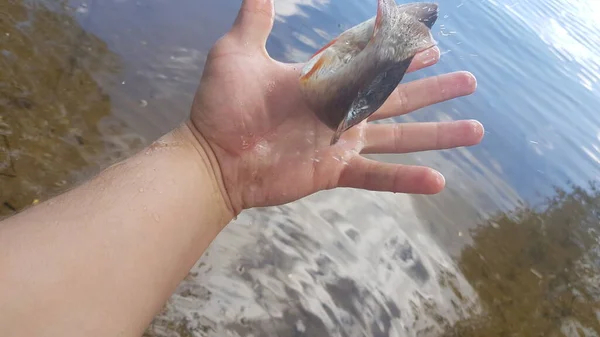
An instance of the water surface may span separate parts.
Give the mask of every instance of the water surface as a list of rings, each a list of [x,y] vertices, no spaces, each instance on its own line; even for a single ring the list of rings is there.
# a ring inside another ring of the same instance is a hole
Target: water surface
[[[432,31],[443,53],[439,64],[408,76],[406,81],[463,69],[473,72],[479,80],[476,94],[423,109],[397,121],[430,121],[478,118],[486,127],[486,136],[477,147],[381,158],[391,162],[428,164],[444,173],[449,188],[437,196],[409,196],[351,190],[325,191],[288,205],[245,212],[222,233],[192,271],[146,333],[151,336],[560,336],[599,335],[598,242],[600,194],[588,183],[598,181],[600,170],[600,119],[597,112],[600,101],[600,4],[594,0],[536,0],[484,1],[450,0],[440,3],[440,17]],[[137,150],[181,122],[186,116],[210,46],[231,26],[241,1],[179,0],[36,1],[13,0],[0,5],[0,196],[4,216],[71,186],[117,160]],[[332,37],[375,14],[375,0],[276,0],[277,21],[267,46],[271,56],[281,61],[303,61]]]

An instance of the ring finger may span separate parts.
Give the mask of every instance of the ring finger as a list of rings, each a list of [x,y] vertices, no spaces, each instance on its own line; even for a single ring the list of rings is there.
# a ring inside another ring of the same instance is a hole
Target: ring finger
[[[446,149],[464,146],[469,146],[478,144],[482,139],[484,131],[482,124],[477,121],[471,120],[466,121],[419,123],[409,123],[403,124],[399,123],[387,124],[368,124],[365,135],[366,141],[361,153],[370,154],[393,153],[405,153],[421,151]]]

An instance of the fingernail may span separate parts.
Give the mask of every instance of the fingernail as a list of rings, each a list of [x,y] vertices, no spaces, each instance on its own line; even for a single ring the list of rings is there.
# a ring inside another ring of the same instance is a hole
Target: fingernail
[[[484,134],[484,127],[479,121],[475,120],[471,120],[469,121],[470,123],[472,128],[473,134],[477,135],[478,139],[481,139]]]
[[[419,55],[419,60],[423,65],[427,66],[432,64],[438,61],[439,60],[440,52],[439,48],[436,46],[431,48],[420,54]]]
[[[467,78],[468,78],[467,81],[469,87],[473,87],[475,90],[477,87],[477,80],[475,76],[471,73],[470,72],[466,72]]]
[[[445,184],[445,177],[439,172],[434,170],[434,173],[435,171],[437,177],[436,178],[436,182],[440,185],[444,186]]]

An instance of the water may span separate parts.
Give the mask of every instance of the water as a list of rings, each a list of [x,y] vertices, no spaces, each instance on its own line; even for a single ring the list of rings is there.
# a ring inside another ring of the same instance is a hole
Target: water
[[[443,53],[440,63],[408,76],[406,81],[460,69],[475,73],[480,87],[473,95],[423,109],[399,120],[433,121],[476,118],[487,128],[483,143],[476,147],[403,156],[380,156],[385,161],[427,164],[445,173],[448,189],[436,196],[410,196],[350,190],[325,191],[289,205],[246,212],[225,230],[189,275],[146,333],[151,336],[523,336],[539,335],[596,336],[600,333],[598,234],[600,195],[589,183],[600,180],[600,120],[597,111],[600,101],[600,3],[595,0],[512,0],[508,1],[448,0],[440,3],[440,17],[432,31]],[[67,188],[150,142],[185,119],[210,45],[230,27],[241,1],[146,0],[68,1],[31,1],[15,0],[0,4],[0,191],[1,213],[7,215]],[[277,21],[267,46],[272,57],[281,61],[304,61],[327,40],[375,13],[375,0],[276,0]]]

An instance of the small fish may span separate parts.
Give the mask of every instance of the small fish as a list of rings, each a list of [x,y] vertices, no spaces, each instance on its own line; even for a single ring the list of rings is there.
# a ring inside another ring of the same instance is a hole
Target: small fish
[[[433,3],[413,3],[398,5],[392,0],[378,0],[377,15],[347,30],[331,41],[315,53],[303,68],[300,77],[300,86],[309,106],[320,120],[335,132],[331,140],[331,145],[337,143],[342,133],[366,119],[380,108],[401,81],[415,55],[436,45],[430,30],[438,17],[438,5]]]

